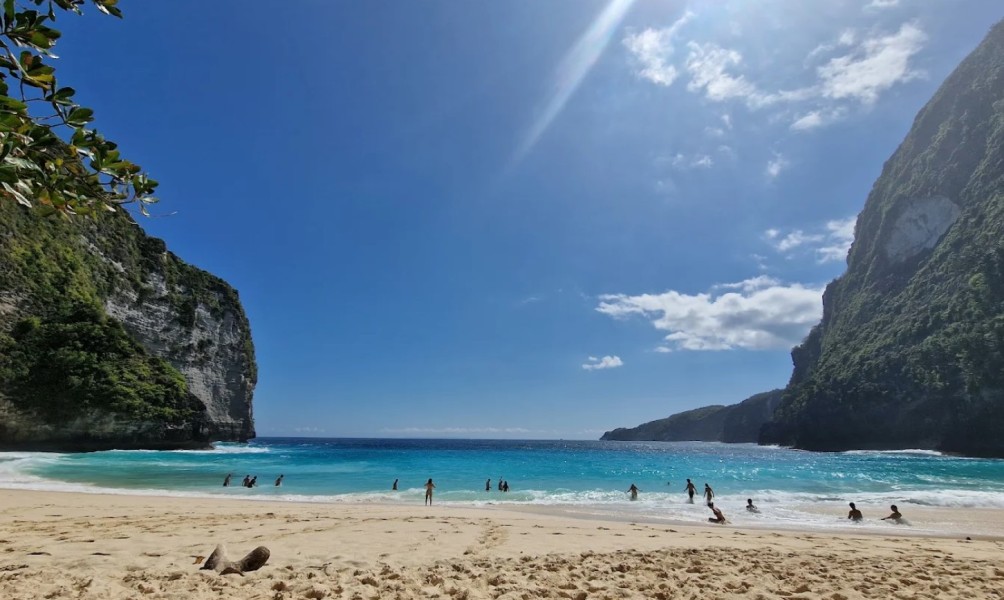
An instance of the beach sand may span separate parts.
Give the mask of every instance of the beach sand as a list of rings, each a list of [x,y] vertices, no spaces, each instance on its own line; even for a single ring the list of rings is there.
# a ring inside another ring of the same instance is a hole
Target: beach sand
[[[527,600],[535,598],[608,599],[638,598],[725,599],[1004,598],[1004,539],[994,536],[920,537],[891,525],[888,534],[842,534],[744,529],[734,527],[612,521],[490,507],[289,503],[0,490],[0,598],[7,600],[46,598],[168,599],[425,598],[462,599],[498,598]],[[234,558],[264,544],[272,557],[262,569],[243,575],[221,575],[198,568],[217,543],[225,543]],[[981,511],[1000,531],[1004,511]],[[955,520],[945,509],[937,519]]]

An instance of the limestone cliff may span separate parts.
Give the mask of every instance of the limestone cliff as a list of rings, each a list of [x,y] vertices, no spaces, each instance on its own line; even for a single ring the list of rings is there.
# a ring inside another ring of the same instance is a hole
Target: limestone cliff
[[[0,202],[0,448],[83,450],[110,448],[203,448],[212,440],[244,440],[254,437],[252,397],[257,375],[249,324],[235,290],[224,281],[187,264],[166,250],[163,241],[146,236],[126,212],[118,211],[93,218],[44,218],[11,202]]]
[[[781,390],[775,390],[752,396],[738,404],[726,406],[714,405],[682,412],[632,428],[620,428],[604,433],[601,440],[640,441],[712,441],[734,443],[751,443],[757,441],[762,425],[770,419],[780,400]]]
[[[858,219],[846,273],[825,289],[823,320],[793,352],[794,371],[773,424],[766,428],[760,441],[820,450],[859,448],[930,448],[976,455],[1004,456],[1004,271],[1004,22],[995,25],[980,46],[958,66],[916,118],[910,133],[884,167]]]

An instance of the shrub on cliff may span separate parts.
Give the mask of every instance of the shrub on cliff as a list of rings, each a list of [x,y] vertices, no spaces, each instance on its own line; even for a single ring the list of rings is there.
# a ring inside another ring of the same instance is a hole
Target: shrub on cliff
[[[142,421],[181,422],[190,417],[197,403],[191,399],[183,376],[165,361],[150,355],[126,333],[121,324],[103,314],[100,308],[87,304],[74,304],[48,320],[35,317],[19,320],[9,335],[0,337],[0,388],[15,405],[49,422],[64,422],[91,411],[102,412]]]

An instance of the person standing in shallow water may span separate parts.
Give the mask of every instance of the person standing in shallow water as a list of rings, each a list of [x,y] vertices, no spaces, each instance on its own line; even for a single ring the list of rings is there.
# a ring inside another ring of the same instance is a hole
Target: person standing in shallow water
[[[392,485],[392,491],[397,491],[398,489],[398,479],[395,479]]]
[[[640,491],[634,483],[632,483],[627,492],[630,493],[630,499],[633,501],[637,500],[639,491]]]
[[[857,509],[854,502],[849,502],[850,510],[847,519],[857,522],[863,520],[863,516],[860,510]]]
[[[491,490],[491,480],[489,477],[486,481],[485,487],[485,491],[488,492],[492,491]]]
[[[284,474],[280,474],[280,475],[275,481],[274,485],[277,487],[281,486],[284,478]]]
[[[686,486],[684,491],[688,493],[689,503],[694,504],[694,497],[696,493],[696,487],[688,477]]]
[[[223,484],[224,487],[229,487],[231,482],[232,477],[232,473],[231,473],[226,476],[224,481]]]
[[[436,487],[433,481],[430,477],[425,485],[426,492],[425,495],[425,503],[431,506],[432,502],[433,494],[433,489]]]
[[[710,507],[712,503],[714,497],[714,493],[711,487],[705,482],[704,497],[707,505]]]

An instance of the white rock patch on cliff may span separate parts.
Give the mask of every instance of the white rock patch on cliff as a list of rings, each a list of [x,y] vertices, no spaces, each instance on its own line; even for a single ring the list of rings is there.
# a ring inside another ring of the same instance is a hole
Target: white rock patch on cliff
[[[179,370],[186,379],[190,392],[205,404],[210,422],[218,439],[237,439],[253,436],[251,396],[254,384],[245,377],[250,368],[242,345],[243,331],[233,312],[225,309],[214,315],[206,306],[197,303],[194,313],[194,323],[190,328],[178,322],[175,309],[168,301],[168,290],[162,277],[152,273],[146,283],[153,292],[141,301],[131,289],[120,290],[107,299],[105,306],[107,313],[122,322],[124,326],[149,352],[166,360]]]
[[[933,248],[944,234],[958,218],[960,210],[956,204],[944,196],[936,196],[905,201],[906,208],[897,218],[885,247],[885,252],[888,259],[895,263],[904,261],[926,250]]]

